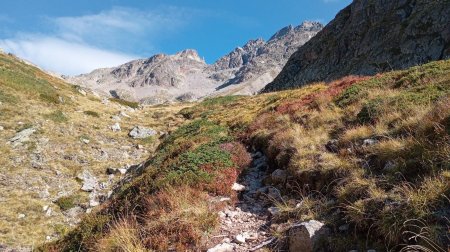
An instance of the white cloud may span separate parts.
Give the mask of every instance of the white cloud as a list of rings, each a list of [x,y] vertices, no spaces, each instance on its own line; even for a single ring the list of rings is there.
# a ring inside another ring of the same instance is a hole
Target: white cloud
[[[144,11],[130,8],[114,7],[114,8],[90,15],[67,17],[46,18],[46,28],[49,32],[43,34],[38,31],[23,33],[18,33],[10,39],[0,39],[0,48],[32,62],[47,70],[68,75],[72,75],[89,72],[97,68],[109,67],[118,65],[140,57],[134,54],[125,52],[137,52],[136,48],[144,49],[145,53],[154,53],[154,45],[158,39],[168,33],[175,31],[184,25],[194,16],[198,16],[201,12],[197,10],[174,7],[164,7],[149,11]]]
[[[47,70],[68,75],[74,75],[89,72],[94,69],[102,67],[109,67],[116,66],[136,58],[138,56],[120,53],[101,49],[79,43],[52,37],[38,36],[31,36],[27,37],[14,39],[0,40],[0,47],[9,52],[12,52],[18,56],[27,60]]]

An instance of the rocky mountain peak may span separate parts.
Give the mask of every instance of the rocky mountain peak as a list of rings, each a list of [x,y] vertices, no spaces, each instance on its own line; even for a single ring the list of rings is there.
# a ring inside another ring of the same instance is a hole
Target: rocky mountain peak
[[[175,55],[176,57],[188,59],[200,62],[204,62],[204,61],[199,55],[197,51],[193,49],[187,49],[180,52],[179,52]]]
[[[294,29],[295,28],[291,25],[287,26],[281,29],[272,36],[269,40],[270,41],[281,38],[287,34],[293,31]]]
[[[136,60],[114,68],[98,70],[91,73],[69,78],[68,80],[76,84],[86,86],[95,90],[117,95],[122,98],[132,100],[138,100],[144,103],[153,103],[153,101],[164,101],[176,99],[180,97],[191,97],[196,98],[217,93],[231,92],[233,94],[252,94],[260,90],[276,76],[290,56],[294,52],[318,32],[322,26],[316,22],[304,22],[299,27],[287,26],[279,31],[267,42],[261,38],[250,40],[241,47],[237,47],[211,65],[207,65],[203,58],[201,58],[196,50],[187,49],[172,55],[159,54],[147,59]],[[246,86],[235,93],[236,85]]]
[[[321,23],[316,21],[303,21],[299,26],[295,27],[295,30],[298,31],[319,31],[325,26]]]

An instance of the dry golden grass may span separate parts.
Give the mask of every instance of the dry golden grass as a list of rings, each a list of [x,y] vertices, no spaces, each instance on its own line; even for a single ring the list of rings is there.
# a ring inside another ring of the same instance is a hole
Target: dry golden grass
[[[1,72],[0,77],[0,110],[1,126],[5,128],[0,134],[1,145],[0,150],[1,183],[0,202],[0,244],[28,246],[37,245],[45,241],[47,236],[54,239],[62,235],[60,231],[73,224],[64,215],[54,201],[60,197],[79,193],[80,185],[74,177],[84,169],[88,169],[101,181],[108,181],[106,169],[110,167],[119,168],[126,165],[139,163],[147,159],[158,145],[159,139],[155,138],[152,142],[133,140],[126,135],[136,125],[150,127],[163,132],[170,132],[185,120],[175,115],[183,108],[190,105],[157,106],[134,110],[112,103],[106,105],[101,103],[101,99],[89,92],[87,96],[83,96],[72,86],[57,78],[48,75],[35,68],[23,64],[13,57],[0,54],[0,68],[9,70],[14,74],[10,75]],[[14,147],[5,143],[27,124],[38,129],[23,146]],[[119,123],[123,131],[113,133],[110,128],[115,122],[111,117],[119,114],[120,110],[126,112],[131,118],[123,117]],[[55,93],[61,100],[50,98],[40,99],[39,92]],[[42,167],[32,168],[31,156],[40,156]],[[46,216],[43,206],[49,206],[52,211],[51,216]],[[92,111],[98,114],[99,118],[87,115],[82,111]],[[144,151],[138,152],[135,147],[138,143],[144,145]],[[26,84],[19,76],[30,76]],[[80,140],[87,137],[90,141],[87,145]],[[108,157],[101,157],[102,150],[108,153]],[[24,214],[26,218],[18,219],[18,214]]]

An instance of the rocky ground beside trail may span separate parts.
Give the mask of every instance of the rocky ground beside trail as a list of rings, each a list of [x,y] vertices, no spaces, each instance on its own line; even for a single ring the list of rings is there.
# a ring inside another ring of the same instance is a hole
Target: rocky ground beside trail
[[[259,152],[253,155],[252,167],[248,168],[238,182],[234,184],[232,189],[240,192],[239,201],[233,206],[227,206],[223,211],[219,212],[220,222],[220,231],[213,238],[211,242],[216,245],[209,249],[208,252],[239,251],[253,251],[258,245],[267,241],[270,237],[267,224],[269,220],[268,208],[271,204],[270,195],[266,194],[267,188],[263,186],[263,180],[266,176],[267,168],[266,157]],[[274,189],[273,192],[275,197],[279,195]]]
[[[267,158],[260,152],[256,152],[252,154],[253,160],[251,166],[243,172],[242,176],[238,180],[232,187],[233,190],[239,192],[238,201],[233,205],[229,205],[219,212],[220,222],[219,232],[210,239],[208,252],[233,252],[256,251],[263,251],[268,248],[278,251],[312,251],[315,242],[325,235],[327,231],[323,223],[313,220],[296,224],[290,224],[288,223],[280,224],[275,221],[280,212],[279,208],[275,206],[277,202],[282,202],[283,200],[281,193],[276,187],[265,185],[264,181],[269,178],[272,181],[281,181],[286,180],[287,173],[282,170],[276,170],[271,173],[267,162]],[[274,233],[281,231],[285,234],[280,237],[275,237]],[[220,201],[228,201],[229,199],[221,197]]]

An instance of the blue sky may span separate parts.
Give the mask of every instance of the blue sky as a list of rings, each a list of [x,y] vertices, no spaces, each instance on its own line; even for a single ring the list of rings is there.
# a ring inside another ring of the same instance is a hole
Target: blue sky
[[[0,12],[0,47],[5,51],[13,53],[38,65],[47,70],[63,74],[71,75],[89,72],[96,68],[115,66],[137,58],[146,58],[157,53],[172,54],[187,48],[194,48],[210,64],[233,49],[246,43],[249,39],[258,38],[267,39],[278,30],[290,24],[297,25],[306,20],[320,21],[325,24],[334,18],[337,12],[349,4],[352,0],[279,0],[275,1],[255,0],[216,0],[212,1],[202,0],[126,0],[80,0],[76,1],[56,0],[3,0]]]

